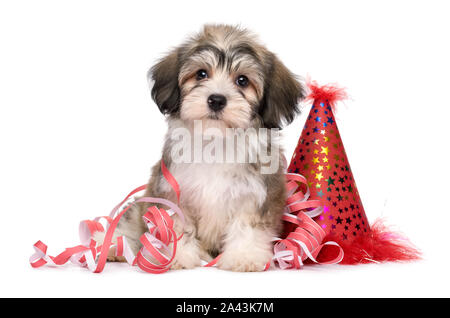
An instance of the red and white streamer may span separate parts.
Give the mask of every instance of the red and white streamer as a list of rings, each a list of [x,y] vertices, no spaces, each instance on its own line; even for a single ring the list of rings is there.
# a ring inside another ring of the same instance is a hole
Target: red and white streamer
[[[30,264],[34,269],[46,265],[56,266],[65,264],[69,261],[83,267],[87,267],[92,272],[99,273],[104,269],[110,249],[115,249],[115,256],[123,256],[130,265],[136,265],[147,273],[163,273],[169,270],[175,258],[178,240],[183,236],[178,237],[174,231],[172,215],[177,214],[184,225],[184,216],[180,208],[172,202],[163,198],[145,197],[129,202],[118,214],[119,209],[134,195],[146,189],[144,185],[131,191],[111,212],[109,216],[98,217],[92,220],[85,220],[80,223],[79,232],[81,244],[74,247],[68,248],[58,255],[54,257],[47,254],[47,246],[39,240],[34,245],[35,252],[30,258]],[[264,270],[268,269],[275,261],[281,269],[295,268],[300,269],[307,257],[314,262],[319,263],[315,258],[325,245],[333,245],[339,247],[339,255],[333,260],[321,264],[330,264],[339,263],[343,257],[343,250],[334,242],[322,243],[326,233],[312,218],[322,213],[323,209],[318,200],[309,200],[309,188],[304,194],[300,189],[300,184],[306,184],[306,180],[302,175],[286,173],[288,195],[283,220],[295,224],[297,228],[284,239],[274,238],[274,258],[265,265]],[[148,230],[139,238],[143,248],[134,256],[125,236],[116,237],[116,244],[112,243],[114,232],[121,217],[136,203],[149,203],[161,205],[170,208],[166,210],[155,205],[149,207],[143,217]],[[178,184],[161,160],[161,169],[164,176],[175,192],[179,203],[180,193]],[[103,244],[99,246],[93,238],[95,232],[104,232],[106,228]],[[203,266],[208,267],[216,266],[221,254],[212,261]]]
[[[326,233],[312,218],[318,216],[324,211],[319,200],[309,200],[310,193],[306,178],[298,174],[286,173],[287,184],[286,184],[288,195],[283,220],[296,225],[295,230],[288,234],[285,239],[275,239],[274,251],[274,255],[273,259],[281,269],[299,269],[303,266],[303,262],[307,259],[319,264],[335,264],[342,261],[344,254],[342,249],[337,243],[330,241],[322,243]],[[335,259],[324,262],[319,262],[315,259],[325,245],[337,246],[338,250],[338,254]],[[305,194],[301,190],[301,184],[305,185],[306,189]]]
[[[99,273],[104,269],[110,249],[115,249],[115,256],[123,256],[130,265],[137,265],[143,270],[150,273],[162,273],[169,270],[176,253],[177,242],[181,237],[177,237],[173,228],[173,220],[171,216],[176,213],[184,224],[184,217],[180,208],[172,202],[163,198],[145,197],[132,201],[118,214],[119,209],[134,195],[146,189],[145,185],[131,191],[111,212],[109,216],[99,217],[92,220],[85,220],[80,223],[79,230],[81,245],[65,249],[62,253],[54,257],[47,254],[47,246],[40,241],[34,244],[35,253],[30,258],[30,265],[35,268],[45,265],[63,265],[70,261],[83,267],[87,267],[92,272]],[[116,238],[117,243],[113,245],[112,241],[114,232],[121,217],[135,204],[144,202],[168,206],[168,210],[154,206],[150,206],[143,218],[149,230],[140,237],[142,247],[138,253],[134,255],[125,237],[121,236]],[[179,201],[180,192],[178,184],[162,162],[161,167],[164,176],[174,190]],[[99,221],[106,220],[106,232],[102,246],[97,244],[93,237],[95,232],[104,232],[105,227]]]

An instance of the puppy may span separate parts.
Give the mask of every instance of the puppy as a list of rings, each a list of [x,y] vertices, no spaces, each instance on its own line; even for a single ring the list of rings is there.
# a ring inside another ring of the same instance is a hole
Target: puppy
[[[182,232],[172,269],[200,267],[202,260],[209,261],[221,253],[217,266],[222,269],[237,271],[262,271],[273,255],[272,239],[280,234],[286,197],[282,150],[279,145],[279,139],[272,132],[291,122],[298,111],[297,103],[304,95],[303,87],[277,57],[258,42],[257,38],[245,29],[226,25],[206,25],[200,32],[172,51],[151,68],[148,74],[149,80],[153,82],[152,97],[159,109],[167,118],[168,128],[162,153],[162,160],[179,184],[181,195],[179,204],[185,216],[184,223],[174,214],[174,228],[179,237]],[[127,212],[118,224],[114,238],[124,234],[136,254],[140,248],[139,238],[147,230],[141,218],[149,205],[139,204]],[[159,161],[154,167],[144,196],[159,197],[177,202],[176,194],[163,177]],[[217,160],[222,150],[227,154],[227,160]],[[111,255],[108,260],[122,260]],[[228,156],[230,151],[234,151],[234,156]]]

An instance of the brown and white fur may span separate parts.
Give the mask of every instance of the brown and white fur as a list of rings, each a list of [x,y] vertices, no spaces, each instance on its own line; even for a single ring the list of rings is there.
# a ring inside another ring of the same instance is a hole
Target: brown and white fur
[[[162,113],[167,115],[168,129],[162,155],[162,159],[179,184],[181,192],[180,206],[187,220],[183,227],[177,216],[174,216],[176,233],[185,235],[180,240],[172,269],[199,267],[202,259],[208,261],[219,254],[223,254],[218,263],[218,268],[236,271],[261,271],[273,255],[272,240],[281,232],[281,219],[286,197],[281,147],[274,156],[278,168],[271,173],[261,173],[261,168],[264,164],[259,159],[252,163],[224,162],[174,162],[172,152],[175,141],[170,137],[177,128],[187,129],[194,136],[194,121],[201,121],[203,129],[200,133],[206,136],[210,127],[216,132],[223,132],[228,128],[280,128],[283,124],[290,123],[298,111],[297,104],[304,94],[303,88],[290,71],[247,30],[237,27],[225,25],[206,25],[203,30],[172,51],[151,68],[148,78],[153,82],[152,97]],[[139,238],[147,230],[141,218],[148,206],[142,204],[127,212],[119,224],[114,236],[125,235],[135,254],[140,248]],[[159,161],[154,167],[144,196],[161,197],[176,202],[175,194],[162,175]],[[280,142],[269,138],[267,144]],[[241,151],[246,151],[242,145],[236,145]],[[110,255],[109,260],[122,260]],[[99,235],[96,240],[103,241]],[[215,99],[211,95],[220,97]]]

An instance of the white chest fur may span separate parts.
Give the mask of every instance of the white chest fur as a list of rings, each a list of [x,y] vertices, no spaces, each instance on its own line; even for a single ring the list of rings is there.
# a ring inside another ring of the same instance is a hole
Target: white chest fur
[[[202,244],[208,249],[220,248],[219,243],[226,228],[232,220],[260,209],[265,200],[267,191],[260,174],[252,173],[243,165],[231,164],[180,163],[171,165],[170,171],[179,183],[181,195],[180,199],[181,207],[187,215],[196,225],[197,236],[201,239]]]
[[[172,164],[170,170],[180,185],[181,197],[181,203],[198,210],[197,213],[224,213],[229,214],[234,212],[238,212],[243,200],[251,198],[260,208],[263,204],[266,196],[266,188],[260,174],[251,172],[242,164],[216,163],[180,163],[176,164]]]
[[[176,160],[172,157],[169,169],[179,184],[181,193],[180,200],[181,207],[188,218],[193,221],[196,226],[198,236],[208,247],[217,248],[217,242],[221,241],[221,236],[226,228],[236,220],[250,213],[258,213],[266,200],[267,192],[264,177],[258,169],[253,169],[250,163],[239,163],[243,161],[201,161],[195,160],[195,154],[197,150],[206,151],[209,144],[198,145],[194,138],[199,136],[203,138],[207,135],[205,131],[198,133],[195,127],[191,127],[179,120],[170,120],[169,125],[169,130],[166,137],[165,155],[173,155],[172,151],[180,145],[185,149],[192,149],[193,160]],[[249,138],[250,142],[235,142],[232,148],[234,153],[247,155],[250,151],[257,152],[260,148],[260,143],[265,141],[258,138]],[[188,132],[182,143],[178,143],[178,139],[173,138],[175,131],[179,131],[181,127],[183,132]],[[163,191],[171,191],[170,186],[164,180],[161,185]],[[257,137],[257,130],[251,135]],[[220,145],[226,145],[227,140]]]

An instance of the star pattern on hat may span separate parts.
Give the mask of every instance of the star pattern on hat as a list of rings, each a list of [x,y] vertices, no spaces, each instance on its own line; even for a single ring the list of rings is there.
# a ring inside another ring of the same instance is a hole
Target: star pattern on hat
[[[368,231],[369,227],[367,220],[357,189],[331,107],[327,101],[315,101],[303,130],[302,134],[293,156],[288,171],[303,174],[307,179],[311,194],[311,199],[319,199],[324,206],[324,212],[314,220],[327,232],[339,235],[342,240],[351,240]]]

